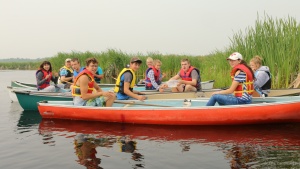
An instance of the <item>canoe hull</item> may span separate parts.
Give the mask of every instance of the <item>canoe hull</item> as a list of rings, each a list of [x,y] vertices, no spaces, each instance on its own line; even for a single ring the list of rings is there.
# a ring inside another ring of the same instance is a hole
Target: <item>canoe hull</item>
[[[8,86],[7,88],[8,92],[11,102],[18,102],[18,100],[15,93],[14,92],[12,87]]]
[[[27,83],[16,81],[11,81],[11,87],[24,88],[31,88],[36,90],[37,89],[37,85],[35,84]]]
[[[31,110],[36,111],[38,110],[37,106],[37,102],[44,100],[53,101],[71,101],[74,99],[71,97],[63,96],[63,94],[56,96],[38,95],[31,95],[29,94],[30,92],[15,91],[15,92],[17,99],[18,100],[20,105],[23,109],[23,110],[27,111]]]
[[[300,102],[290,102],[286,103],[281,103],[273,104],[275,103],[256,104],[246,105],[226,106],[204,107],[172,107],[150,108],[143,109],[132,107],[106,107],[102,108],[96,107],[71,106],[50,104],[44,103],[38,103],[38,108],[40,113],[43,118],[66,119],[81,120],[100,121],[111,122],[126,123],[149,124],[174,125],[231,125],[246,124],[269,123],[300,122]]]

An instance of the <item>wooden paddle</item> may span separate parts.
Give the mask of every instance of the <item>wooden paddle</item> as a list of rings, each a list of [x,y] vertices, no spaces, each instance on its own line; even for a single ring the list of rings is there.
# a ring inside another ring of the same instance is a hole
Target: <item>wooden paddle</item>
[[[126,101],[121,101],[115,100],[114,103],[125,104],[132,104],[139,105],[148,106],[163,107],[173,107],[171,106],[164,105],[154,104],[143,103],[132,101],[128,101],[124,102]]]

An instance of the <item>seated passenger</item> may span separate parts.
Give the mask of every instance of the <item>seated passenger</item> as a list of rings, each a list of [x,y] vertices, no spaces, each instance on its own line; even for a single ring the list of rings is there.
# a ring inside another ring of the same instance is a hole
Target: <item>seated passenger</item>
[[[201,89],[201,82],[200,71],[196,68],[190,65],[190,63],[188,59],[182,59],[181,62],[181,70],[176,75],[169,79],[170,80],[178,80],[178,82],[177,87],[173,87],[172,90],[172,92],[181,92],[200,91]],[[167,85],[163,85],[164,87],[168,87]],[[180,79],[182,80],[179,80]]]
[[[267,97],[269,92],[270,92],[271,86],[271,74],[268,66],[262,66],[262,59],[260,56],[256,56],[250,60],[250,66],[254,72],[255,79],[254,84],[254,88],[259,95]]]
[[[142,93],[139,92],[134,90],[133,89],[136,83],[136,76],[135,71],[137,71],[139,69],[140,65],[142,62],[139,58],[135,57],[133,57],[132,59],[131,57],[129,68],[124,68],[119,74],[117,79],[116,80],[116,86],[114,90],[117,94],[117,99],[120,100],[136,99],[142,101],[146,99],[146,97],[142,95],[137,95]]]
[[[104,92],[97,84],[94,79],[94,74],[95,74],[98,67],[98,61],[94,58],[88,58],[86,61],[86,68],[77,76],[75,80],[74,85],[72,88],[72,94],[74,97],[73,99],[74,105],[79,106],[94,106],[107,107],[111,107],[115,99],[115,94],[112,92]],[[95,88],[96,92],[92,92]]]
[[[231,73],[232,83],[229,89],[220,91],[214,92],[206,105],[207,106],[214,106],[216,102],[220,105],[231,105],[246,104],[250,104],[252,101],[252,95],[254,90],[253,83],[254,78],[254,74],[252,70],[243,59],[242,55],[237,52],[233,52],[227,59],[232,69]]]
[[[150,66],[146,71],[145,89],[148,90],[156,90],[162,92],[164,91],[165,86],[160,86],[162,82],[162,76],[160,68],[162,64],[160,60],[154,60],[153,65],[154,66]]]
[[[57,86],[58,77],[58,73],[52,74],[52,67],[50,62],[48,61],[43,61],[36,73],[37,89],[37,90],[41,91],[41,90],[45,92],[63,92],[62,88],[65,86],[60,84],[58,85]],[[51,80],[56,85],[50,85]]]

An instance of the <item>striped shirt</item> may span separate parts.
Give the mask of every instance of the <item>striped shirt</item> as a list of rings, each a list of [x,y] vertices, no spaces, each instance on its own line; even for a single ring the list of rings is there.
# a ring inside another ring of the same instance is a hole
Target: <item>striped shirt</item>
[[[154,71],[152,69],[150,70],[149,71],[147,75],[149,78],[153,87],[157,90],[159,89],[159,85],[156,83],[154,75]]]
[[[242,83],[246,82],[246,76],[245,72],[241,71],[239,71],[241,72],[234,77],[234,81],[236,81],[240,83]],[[237,97],[237,99],[241,101],[241,102],[248,101],[252,100],[252,95],[249,95],[248,92],[243,92],[242,96],[241,97]],[[245,84],[243,84],[243,91],[247,91],[248,89],[247,90],[247,85]]]

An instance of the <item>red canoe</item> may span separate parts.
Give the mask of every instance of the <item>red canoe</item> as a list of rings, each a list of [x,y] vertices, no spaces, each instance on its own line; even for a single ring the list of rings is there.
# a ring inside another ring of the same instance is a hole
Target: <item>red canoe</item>
[[[280,97],[258,98],[253,98],[253,104],[224,106],[215,106],[211,107],[205,106],[207,99],[193,99],[186,103],[183,99],[165,100],[148,100],[144,102],[136,101],[117,101],[113,107],[98,107],[74,106],[71,101],[58,101],[38,102],[38,108],[40,113],[43,118],[70,119],[77,120],[99,121],[125,123],[151,124],[174,125],[229,125],[246,124],[269,123],[300,122],[300,96],[290,96],[286,97]]]

